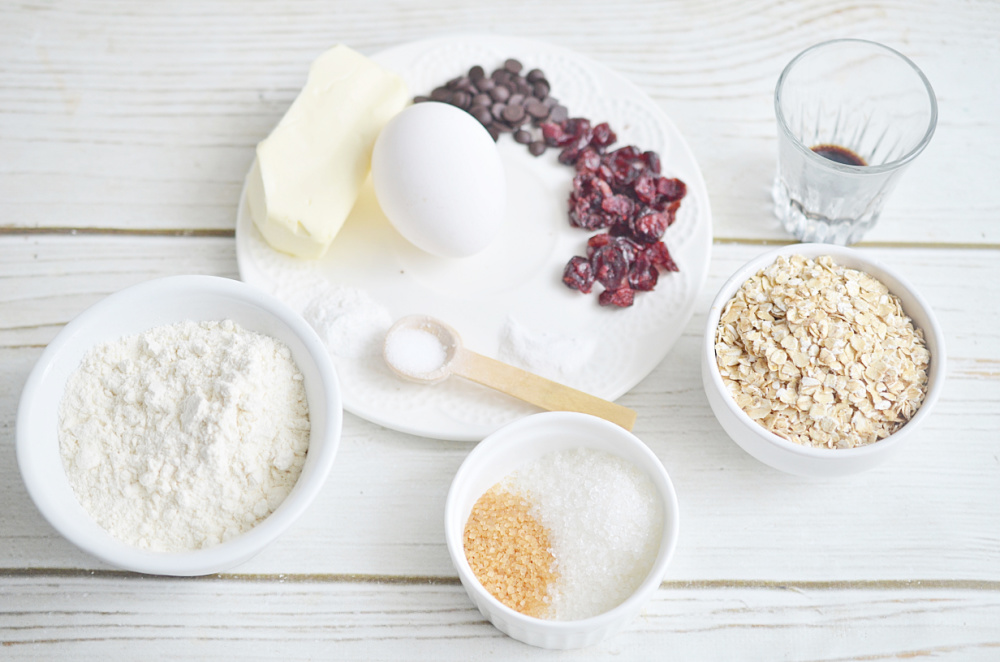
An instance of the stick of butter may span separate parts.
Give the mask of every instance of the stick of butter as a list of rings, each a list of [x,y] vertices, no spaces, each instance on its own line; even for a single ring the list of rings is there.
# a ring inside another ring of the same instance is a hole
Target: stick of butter
[[[269,244],[276,249],[302,258],[318,258],[323,255],[346,219],[370,170],[370,161],[374,142],[385,123],[399,112],[408,102],[408,90],[402,79],[346,46],[338,45],[322,54],[310,67],[307,83],[271,134],[257,145],[256,158],[247,187],[248,204],[253,221]]]

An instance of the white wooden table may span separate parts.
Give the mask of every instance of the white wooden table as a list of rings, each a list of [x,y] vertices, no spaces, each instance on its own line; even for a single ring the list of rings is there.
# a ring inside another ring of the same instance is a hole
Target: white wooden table
[[[1000,659],[1000,160],[1000,4],[988,0],[855,3],[846,0],[661,2],[560,0],[486,5],[469,0],[289,2],[7,2],[0,3],[0,504],[0,659],[618,659]],[[709,277],[687,330],[665,361],[620,401],[640,412],[635,431],[659,456],[674,479],[682,508],[681,541],[662,587],[631,628],[598,646],[566,654],[531,648],[503,636],[480,616],[458,583],[443,542],[442,509],[450,479],[472,445],[407,436],[347,414],[336,468],[320,498],[297,525],[254,560],[225,575],[194,579],[149,578],[113,570],[74,548],[43,521],[26,494],[15,463],[14,432],[19,391],[41,351],[67,321],[112,291],[152,278],[186,272],[238,277],[233,235],[237,198],[254,150],[296,94],[310,60],[340,41],[366,53],[427,36],[483,31],[544,40],[588,55],[631,79],[659,103],[687,138],[702,168],[713,207],[715,241]],[[948,384],[931,420],[906,453],[882,468],[850,478],[816,482],[776,473],[747,456],[724,435],[703,395],[696,352],[709,301],[729,273],[770,244],[790,241],[770,215],[769,186],[776,159],[772,88],[785,62],[808,45],[841,35],[875,39],[905,52],[925,71],[939,95],[940,121],[931,145],[904,177],[879,224],[860,247],[900,270],[929,300],[944,327],[949,351]]]

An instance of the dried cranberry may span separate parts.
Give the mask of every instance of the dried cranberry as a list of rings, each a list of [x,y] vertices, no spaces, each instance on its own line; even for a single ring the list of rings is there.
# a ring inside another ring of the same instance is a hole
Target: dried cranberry
[[[645,152],[641,155],[641,159],[646,169],[652,173],[658,175],[661,171],[661,164],[659,155],[654,151],[650,150]]]
[[[612,144],[617,140],[617,136],[611,129],[607,121],[596,125],[593,129],[593,136],[590,144],[602,149]]]
[[[579,154],[579,149],[574,146],[568,146],[563,149],[558,156],[557,159],[562,165],[574,165]]]
[[[615,246],[621,252],[623,256],[630,265],[643,250],[640,244],[625,236],[613,236],[609,243]]]
[[[610,156],[619,159],[623,159],[631,163],[640,159],[641,153],[636,146],[629,145],[620,148],[610,153]]]
[[[628,287],[624,287],[613,290],[606,290],[600,293],[598,298],[600,305],[605,306],[613,305],[619,307],[628,307],[634,304],[634,290]]]
[[[666,245],[661,241],[657,241],[646,246],[643,251],[644,256],[655,266],[667,271],[678,271],[679,269],[672,259]]]
[[[616,236],[607,232],[592,235],[588,242],[587,256],[593,259],[596,250],[605,246],[610,246],[620,254],[629,266],[635,260],[638,255],[644,251],[644,247],[624,236]]]
[[[544,140],[548,146],[562,147],[574,141],[574,137],[572,134],[565,131],[561,123],[551,122],[541,122],[540,127]]]
[[[627,283],[628,271],[628,264],[622,250],[610,243],[595,250],[591,259],[595,279],[607,289],[612,290],[620,288]]]
[[[591,147],[587,147],[580,151],[578,156],[575,162],[575,166],[577,173],[584,173],[595,174],[601,164],[601,157],[599,153]]]
[[[602,210],[615,217],[614,222],[623,221],[627,222],[637,213],[637,205],[632,199],[620,194],[613,194],[603,199],[601,205]]]
[[[562,281],[569,287],[577,290],[583,293],[590,293],[595,279],[591,263],[588,259],[578,256],[574,256],[567,264],[564,270]]]
[[[606,215],[598,208],[594,208],[589,199],[575,197],[571,195],[569,202],[570,203],[569,216],[572,226],[590,230],[599,229],[606,227],[607,221]]]
[[[637,216],[632,225],[632,238],[639,242],[650,243],[660,240],[665,232],[669,224],[669,219],[666,213],[656,211],[650,208],[646,208]]]
[[[663,212],[667,217],[667,225],[668,227],[673,224],[676,219],[676,213],[680,205],[680,200],[671,202],[667,205]]]
[[[599,233],[590,237],[587,242],[588,246],[587,253],[588,258],[592,257],[595,250],[610,243],[611,239],[610,235],[606,233]]]
[[[608,231],[609,234],[616,237],[631,237],[633,234],[632,224],[634,220],[634,217],[630,217],[617,220],[609,226]]]
[[[608,226],[613,220],[602,208],[603,199],[614,194],[607,183],[593,175],[581,174],[573,178],[573,190],[568,200],[569,210],[569,217],[572,225],[587,229],[600,229]]]
[[[590,145],[592,138],[592,132],[589,120],[582,118],[572,118],[565,121],[562,125],[565,132],[572,135],[573,139],[562,147],[564,147],[558,158],[559,162],[565,165],[574,165],[582,151]]]
[[[628,280],[630,288],[640,291],[652,291],[658,282],[659,273],[658,269],[644,253],[640,253],[630,267]]]
[[[686,185],[682,180],[674,178],[666,178],[662,177],[657,180],[656,187],[658,196],[663,196],[666,200],[671,202],[681,200],[686,194]]]
[[[570,134],[576,139],[580,139],[586,136],[588,144],[592,136],[591,123],[585,118],[576,117],[567,119],[562,124],[566,133]]]
[[[644,173],[636,178],[632,186],[633,193],[637,199],[646,204],[650,204],[656,199],[657,193],[657,188],[656,183],[651,175]]]
[[[633,146],[627,146],[606,154],[603,162],[610,169],[611,177],[609,182],[618,190],[627,189],[643,171],[644,167],[638,159],[639,155],[638,149]]]

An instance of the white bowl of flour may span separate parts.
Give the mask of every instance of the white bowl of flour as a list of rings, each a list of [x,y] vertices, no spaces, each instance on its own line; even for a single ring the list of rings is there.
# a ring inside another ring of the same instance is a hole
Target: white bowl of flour
[[[141,573],[186,576],[218,573],[247,561],[280,535],[303,513],[326,482],[341,438],[342,410],[339,383],[327,350],[308,324],[283,303],[240,281],[208,276],[178,276],[141,283],[105,298],[70,322],[46,348],[25,384],[18,411],[16,442],[18,463],[29,494],[44,517],[70,542],[112,566]]]

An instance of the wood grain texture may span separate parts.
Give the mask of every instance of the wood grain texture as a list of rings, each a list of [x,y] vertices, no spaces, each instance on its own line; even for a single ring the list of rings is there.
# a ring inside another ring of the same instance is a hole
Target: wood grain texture
[[[857,660],[909,659],[992,660],[1000,658],[1000,394],[1000,189],[994,182],[1000,140],[1000,4],[989,0],[852,2],[845,0],[574,1],[483,3],[461,0],[248,3],[234,0],[159,3],[66,0],[52,3],[5,2],[0,10],[0,396],[0,629],[0,659],[288,659]],[[24,382],[43,349],[69,320],[109,293],[152,278],[189,272],[238,278],[233,236],[237,199],[254,150],[297,94],[312,58],[338,41],[369,54],[408,40],[475,32],[536,38],[572,49],[620,72],[657,101],[689,142],[707,181],[716,235],[709,276],[683,335],[667,358],[618,402],[639,412],[634,431],[662,460],[675,483],[681,508],[680,544],[660,591],[627,631],[593,648],[566,653],[532,649],[504,636],[482,619],[458,583],[443,541],[443,509],[449,483],[472,445],[409,436],[346,414],[341,448],[330,481],[298,523],[256,558],[224,576],[189,579],[145,578],[109,568],[69,544],[41,518],[21,483],[14,450],[17,405]],[[743,453],[718,426],[702,391],[698,356],[709,302],[730,273],[773,243],[790,241],[771,216],[769,190],[776,157],[772,87],[788,59],[823,38],[867,37],[900,49],[924,69],[938,94],[940,118],[935,139],[904,177],[863,248],[910,280],[930,303],[944,327],[949,358],[946,389],[933,415],[903,454],[872,472],[838,480],[810,481],[774,472]]]
[[[910,279],[931,303],[945,329],[949,355],[948,384],[934,414],[906,452],[886,466],[858,476],[819,482],[786,476],[757,463],[728,439],[713,417],[702,391],[698,358],[707,308],[726,276],[765,248],[756,246],[716,245],[710,278],[697,303],[695,315],[674,350],[619,403],[640,412],[634,430],[662,460],[675,483],[682,512],[681,538],[669,578],[689,580],[1000,580],[1000,459],[996,444],[1000,420],[1000,349],[993,340],[1000,316],[996,307],[977,308],[975,300],[1000,301],[1000,252],[982,252],[973,270],[961,269],[967,253],[937,249],[882,249],[869,251]],[[0,547],[0,568],[104,568],[59,537],[35,512],[18,477],[13,448],[17,396],[41,349],[71,316],[113,290],[147,278],[185,272],[230,275],[236,270],[230,242],[216,238],[116,238],[37,236],[0,238],[0,281],[11,285],[0,292],[0,455],[0,500],[11,505],[0,513],[6,544]],[[243,570],[254,573],[313,573],[440,577],[454,577],[443,539],[443,506],[450,480],[471,445],[400,434],[347,414],[341,448],[330,482],[301,521]],[[974,292],[964,285],[965,273],[982,285]]]
[[[628,628],[611,639],[581,651],[556,652],[529,647],[499,634],[470,604],[461,586],[453,582],[416,583],[319,581],[269,581],[133,579],[127,586],[116,578],[40,575],[4,577],[8,609],[0,615],[0,650],[21,659],[119,659],[143,651],[160,659],[179,659],[196,650],[200,659],[280,659],[407,660],[593,660],[716,659],[706,652],[727,649],[731,660],[875,660],[909,658],[992,660],[1000,653],[1000,603],[995,592],[969,587],[927,587],[900,585],[825,587],[806,584],[747,586],[664,584],[638,618]]]
[[[436,0],[422,3],[296,2],[246,4],[237,2],[7,4],[0,31],[0,224],[13,228],[233,229],[237,198],[257,142],[265,137],[298,92],[310,61],[328,46],[342,41],[367,54],[406,41],[442,34],[485,32],[540,39],[576,50],[620,72],[660,103],[690,143],[706,177],[718,238],[787,240],[771,213],[769,191],[775,163],[774,84],[784,64],[802,49],[823,39],[847,36],[871,38],[900,49],[926,71],[939,96],[940,122],[932,143],[904,177],[868,241],[899,240],[937,244],[974,243],[1000,246],[1000,190],[991,184],[994,155],[1000,152],[1000,103],[994,90],[1000,88],[1000,14],[995,3],[934,1],[855,3],[846,0],[667,2],[628,0],[610,11],[604,2],[507,3],[496,7]]]

